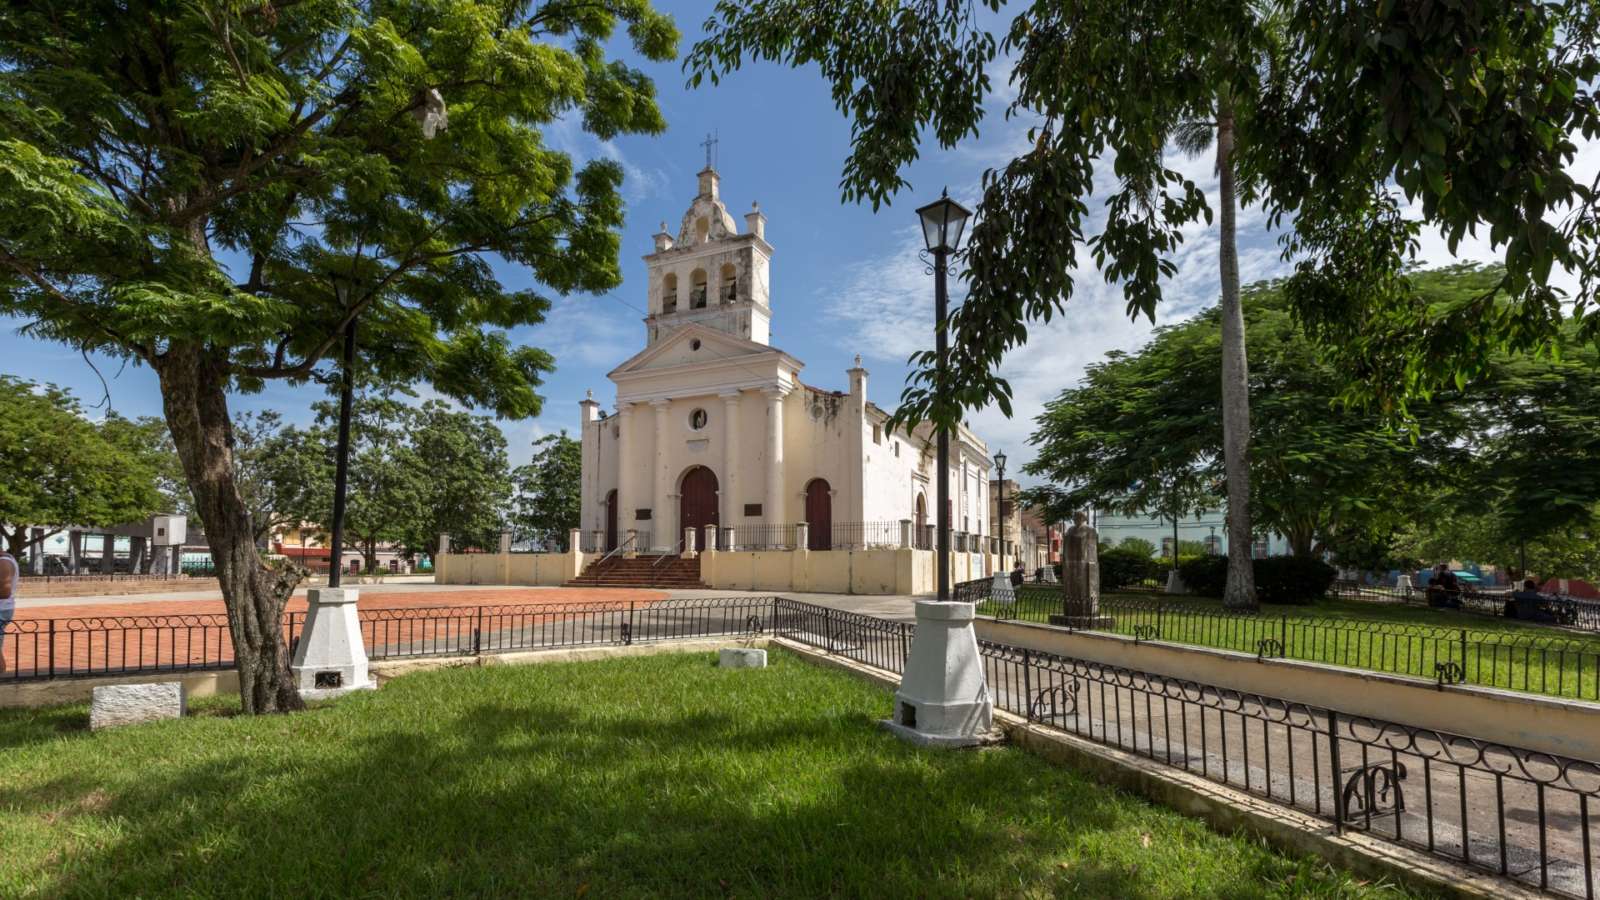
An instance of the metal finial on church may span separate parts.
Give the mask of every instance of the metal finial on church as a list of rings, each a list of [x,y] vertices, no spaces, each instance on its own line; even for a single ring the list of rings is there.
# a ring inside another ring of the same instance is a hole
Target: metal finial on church
[[[862,357],[857,353],[854,358],[854,364],[856,368],[862,368]]]
[[[719,142],[719,138],[712,133],[707,133],[706,140],[701,143],[705,149],[706,157],[706,169],[714,169],[716,161],[716,148]]]
[[[593,398],[592,389],[586,389],[586,400],[592,400]]]

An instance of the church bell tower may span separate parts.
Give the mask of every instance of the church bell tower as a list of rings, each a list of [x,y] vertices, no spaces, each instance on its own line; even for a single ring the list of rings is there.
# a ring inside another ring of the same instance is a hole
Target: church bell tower
[[[675,328],[692,322],[765,345],[770,341],[769,271],[772,248],[764,238],[765,217],[755,203],[745,216],[746,230],[741,232],[720,197],[719,176],[708,160],[708,166],[698,174],[698,192],[682,219],[675,237],[664,223],[654,238],[654,252],[644,257],[648,274],[648,315],[645,320],[650,346]]]

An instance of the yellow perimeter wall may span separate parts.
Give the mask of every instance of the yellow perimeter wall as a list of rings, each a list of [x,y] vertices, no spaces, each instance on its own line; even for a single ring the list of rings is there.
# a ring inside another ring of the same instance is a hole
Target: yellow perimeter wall
[[[577,577],[588,562],[598,558],[596,554],[570,552],[566,553],[474,554],[442,554],[434,558],[436,584],[516,584],[542,586],[559,586]]]
[[[866,594],[927,594],[935,591],[935,552],[909,549],[877,549],[858,551],[708,551],[701,553],[701,581],[711,589]],[[571,552],[520,554],[444,554],[435,557],[435,582],[442,584],[513,584],[557,587],[577,577],[588,564],[597,560],[600,555]],[[951,584],[979,578],[994,570],[996,559],[990,554],[952,553],[951,558]]]
[[[894,594],[907,595],[932,593],[936,588],[935,552],[909,549],[880,549],[857,551],[708,551],[701,554],[701,581],[710,587],[730,590],[783,591],[853,594]],[[985,577],[985,569],[993,565],[993,559],[985,554],[952,553],[951,583]]]

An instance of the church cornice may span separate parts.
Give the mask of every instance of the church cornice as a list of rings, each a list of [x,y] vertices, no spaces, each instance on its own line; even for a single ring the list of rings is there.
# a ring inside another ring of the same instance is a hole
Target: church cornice
[[[642,259],[647,262],[658,260],[688,260],[703,256],[711,256],[737,249],[743,245],[750,245],[762,250],[766,256],[771,257],[775,252],[773,247],[761,237],[751,233],[737,233],[716,240],[702,243],[679,245],[663,250],[644,255]]]

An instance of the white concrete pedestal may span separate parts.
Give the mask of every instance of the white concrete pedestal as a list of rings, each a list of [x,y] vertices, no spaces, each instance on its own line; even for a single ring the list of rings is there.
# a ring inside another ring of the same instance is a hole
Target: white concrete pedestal
[[[1169,570],[1165,593],[1181,595],[1189,593],[1188,587],[1183,581],[1179,573],[1176,569]]]
[[[892,733],[919,745],[935,747],[968,747],[993,741],[992,705],[973,627],[974,607],[971,603],[928,601],[916,602],[917,627],[899,690],[896,694],[894,718],[881,724]]]
[[[376,689],[376,683],[369,675],[367,658],[357,616],[357,588],[314,588],[308,591],[309,611],[291,663],[291,671],[302,699],[325,699],[340,696],[354,691]]]
[[[1016,602],[1016,594],[1008,572],[998,572],[993,575],[991,582],[990,600],[998,607],[1009,608]]]

